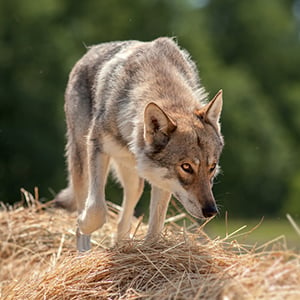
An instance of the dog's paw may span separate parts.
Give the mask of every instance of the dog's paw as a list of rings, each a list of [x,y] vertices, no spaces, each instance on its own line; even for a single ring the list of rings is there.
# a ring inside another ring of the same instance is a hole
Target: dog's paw
[[[105,202],[104,204],[100,204],[96,202],[92,202],[90,205],[91,201],[87,200],[87,205],[83,211],[82,211],[78,217],[78,224],[79,228],[82,233],[87,235],[90,234],[101,227],[106,222],[107,214],[107,208]]]

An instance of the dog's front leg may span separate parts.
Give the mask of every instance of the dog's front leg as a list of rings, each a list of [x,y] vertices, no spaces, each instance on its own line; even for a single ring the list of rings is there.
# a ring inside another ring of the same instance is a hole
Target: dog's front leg
[[[146,238],[146,240],[150,240],[157,239],[163,228],[167,210],[171,195],[171,193],[154,186],[152,186],[151,194],[150,209],[150,214],[148,232]]]
[[[109,165],[109,156],[101,151],[101,148],[97,139],[89,139],[88,146],[88,194],[83,211],[79,214],[78,219],[77,244],[77,249],[82,252],[90,249],[90,234],[94,231],[98,229],[104,224],[106,220],[107,208],[105,200],[105,186]]]

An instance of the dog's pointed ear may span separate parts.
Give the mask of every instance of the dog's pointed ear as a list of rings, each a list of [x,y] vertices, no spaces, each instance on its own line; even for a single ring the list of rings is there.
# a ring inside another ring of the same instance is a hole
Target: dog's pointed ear
[[[149,144],[157,143],[155,144],[162,144],[167,141],[171,133],[175,131],[177,126],[175,122],[156,104],[151,101],[146,107],[144,113],[144,140]]]
[[[219,132],[220,132],[220,124],[219,122],[223,104],[223,99],[222,95],[224,91],[220,90],[211,101],[207,104],[200,110],[197,113],[198,117],[202,120],[210,124]]]

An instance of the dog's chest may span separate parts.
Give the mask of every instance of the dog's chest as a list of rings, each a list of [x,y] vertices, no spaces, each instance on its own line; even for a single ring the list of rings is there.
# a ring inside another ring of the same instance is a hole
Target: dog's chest
[[[126,146],[124,146],[117,141],[117,140],[109,136],[105,136],[103,140],[103,146],[104,152],[105,152],[113,159],[119,163],[129,167],[133,167],[136,165],[136,161],[134,155],[129,150]]]

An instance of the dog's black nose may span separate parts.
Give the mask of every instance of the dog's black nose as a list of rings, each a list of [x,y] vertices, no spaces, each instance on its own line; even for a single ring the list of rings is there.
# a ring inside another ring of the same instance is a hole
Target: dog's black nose
[[[202,208],[203,217],[208,218],[212,217],[218,213],[218,210],[216,206],[214,205],[208,205]]]

